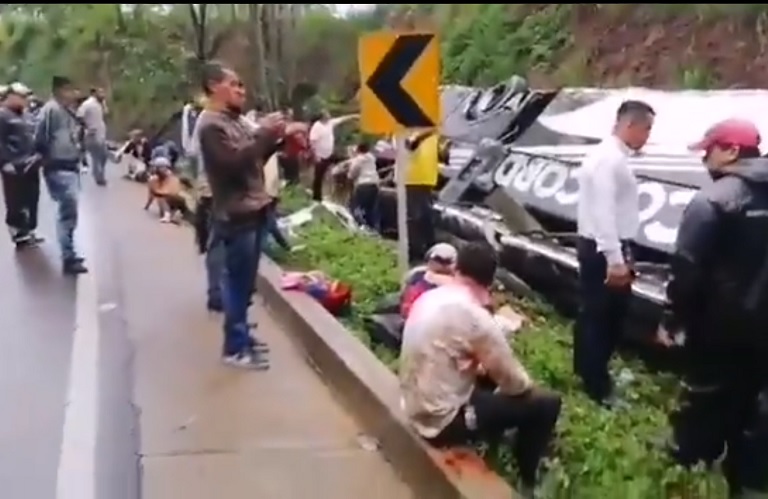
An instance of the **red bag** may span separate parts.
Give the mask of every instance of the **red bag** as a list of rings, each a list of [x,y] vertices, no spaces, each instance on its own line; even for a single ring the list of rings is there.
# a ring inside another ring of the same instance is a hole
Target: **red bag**
[[[348,309],[351,304],[352,298],[352,291],[350,286],[338,280],[331,281],[331,283],[323,297],[319,301],[332,315],[340,315]]]

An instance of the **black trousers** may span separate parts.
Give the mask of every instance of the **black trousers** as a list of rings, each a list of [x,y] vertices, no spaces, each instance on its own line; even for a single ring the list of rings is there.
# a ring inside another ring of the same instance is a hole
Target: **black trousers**
[[[315,166],[312,187],[312,200],[319,202],[323,200],[323,189],[325,177],[333,162],[333,158],[326,158],[318,161]]]
[[[279,161],[283,173],[283,177],[288,185],[298,185],[300,178],[300,162],[297,157],[281,155]]]
[[[435,438],[429,442],[436,446],[446,446],[461,445],[477,439],[496,443],[507,430],[517,429],[517,436],[514,442],[512,451],[520,471],[520,476],[526,487],[535,485],[539,465],[548,452],[559,416],[562,403],[560,396],[539,388],[534,388],[524,395],[512,396],[496,393],[486,384],[475,389],[467,406],[463,407],[453,421]]]
[[[40,178],[38,169],[34,169],[28,172],[20,174],[11,174],[3,172],[1,176],[6,210],[5,223],[16,233],[14,237],[27,235],[37,229],[38,217],[38,208],[40,193]]]
[[[436,241],[434,222],[433,205],[433,189],[428,186],[409,186],[406,186],[406,194],[408,209],[407,225],[408,229],[409,247],[409,258],[413,261],[421,261],[430,247],[434,245]]]
[[[768,360],[768,352],[744,347],[731,347],[724,345],[699,346],[694,338],[687,341],[684,352],[686,357],[683,389],[680,395],[679,407],[670,417],[674,441],[672,455],[680,464],[691,466],[701,462],[710,464],[724,456],[723,470],[732,494],[742,493],[744,489],[768,493]]]
[[[595,240],[580,238],[577,242],[577,252],[579,268],[580,307],[574,330],[573,363],[575,373],[581,378],[585,390],[590,397],[599,402],[603,401],[611,395],[613,388],[613,383],[608,370],[608,365],[622,337],[631,296],[631,289],[614,289],[605,284],[607,265],[605,257],[597,251]],[[628,242],[624,246],[625,258],[631,259]]]

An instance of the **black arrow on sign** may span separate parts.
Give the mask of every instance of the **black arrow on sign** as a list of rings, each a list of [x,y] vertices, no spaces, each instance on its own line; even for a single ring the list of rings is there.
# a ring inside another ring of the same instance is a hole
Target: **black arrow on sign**
[[[401,83],[433,38],[432,34],[410,34],[408,35],[400,35],[381,61],[377,68],[369,78],[366,83],[395,120],[406,128],[423,128],[436,126],[433,122],[424,112],[419,105],[403,87]]]

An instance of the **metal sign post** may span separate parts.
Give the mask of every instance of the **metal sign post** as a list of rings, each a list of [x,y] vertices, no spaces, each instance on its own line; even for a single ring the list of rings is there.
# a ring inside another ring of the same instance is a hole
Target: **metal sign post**
[[[396,155],[395,174],[397,205],[398,250],[398,260],[399,270],[403,276],[409,269],[409,254],[408,219],[407,210],[408,208],[406,186],[407,172],[409,161],[409,152],[407,146],[407,133],[400,133],[395,136]]]
[[[362,86],[360,91],[361,127],[364,132],[372,134],[395,134],[395,144],[397,152],[395,169],[398,217],[399,251],[399,262],[401,273],[409,269],[406,187],[410,154],[406,145],[409,131],[436,128],[440,121],[440,101],[439,88],[440,66],[440,49],[437,37],[432,33],[382,31],[361,37],[358,48],[358,61]]]

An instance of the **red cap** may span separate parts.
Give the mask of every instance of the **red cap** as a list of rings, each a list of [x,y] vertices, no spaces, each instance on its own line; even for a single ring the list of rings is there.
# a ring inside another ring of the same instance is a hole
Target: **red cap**
[[[761,142],[761,136],[756,126],[750,121],[738,119],[729,119],[720,122],[714,125],[708,130],[700,141],[690,146],[690,150],[708,150],[715,145],[747,147],[752,147],[757,148]]]

